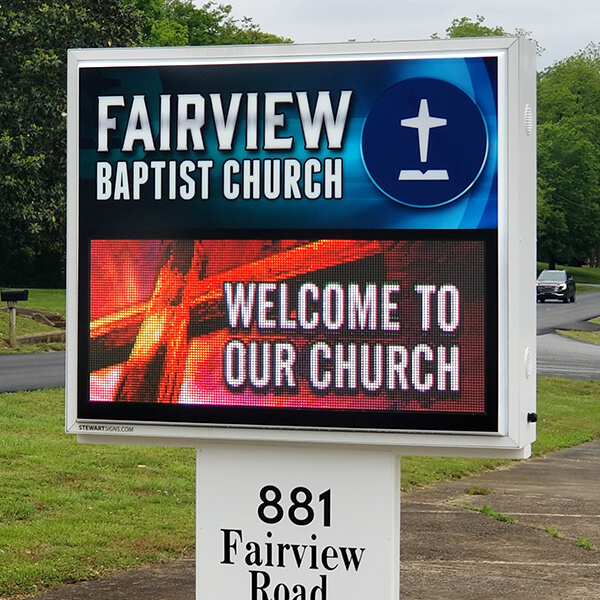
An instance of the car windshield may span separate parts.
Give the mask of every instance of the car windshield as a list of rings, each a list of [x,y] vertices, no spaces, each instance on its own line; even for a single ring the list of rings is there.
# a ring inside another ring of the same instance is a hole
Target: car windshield
[[[538,278],[538,281],[565,281],[567,278],[566,272],[558,270],[546,270],[541,273]]]

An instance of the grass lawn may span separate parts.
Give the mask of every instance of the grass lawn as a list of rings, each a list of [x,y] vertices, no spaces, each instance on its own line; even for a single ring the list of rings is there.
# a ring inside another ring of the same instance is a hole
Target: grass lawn
[[[577,445],[595,439],[600,439],[600,382],[571,380],[550,378],[538,378],[538,414],[537,441],[533,444],[532,453],[534,457],[544,455],[556,450]],[[432,483],[477,473],[506,464],[509,461],[494,459],[477,459],[422,457],[402,457],[402,489],[406,490]]]
[[[38,310],[44,312],[56,313],[64,316],[66,312],[65,307],[65,290],[45,289],[29,289],[29,301],[19,302],[19,308]],[[38,352],[64,350],[66,344],[60,343],[40,344],[21,346],[16,349],[9,348],[9,316],[7,311],[0,311],[0,353],[15,352]],[[16,331],[17,336],[50,331],[56,331],[56,329],[48,325],[37,322],[30,318],[17,316]]]
[[[23,302],[19,302],[19,307],[47,312],[57,313],[65,316],[66,312],[66,293],[64,289],[29,289],[29,293],[28,300]]]
[[[577,284],[600,284],[600,267],[575,267],[560,265],[556,265],[556,269],[566,269],[572,274]],[[538,273],[548,268],[548,263],[538,262],[537,265],[537,271]]]
[[[16,336],[36,333],[47,332],[53,332],[57,330],[53,327],[45,324],[39,323],[30,318],[22,317],[17,315],[16,324]],[[5,311],[0,311],[0,352],[3,350],[16,351],[10,348],[9,343],[9,314]],[[27,351],[28,346],[20,346],[17,351]]]
[[[64,389],[0,395],[0,490],[0,597],[31,593],[64,583],[98,578],[112,571],[164,560],[193,555],[195,542],[195,453],[191,449],[79,445],[75,437],[63,434]],[[540,378],[538,398],[538,440],[533,446],[534,457],[600,437],[600,383]],[[404,457],[402,461],[402,485],[404,490],[451,478],[457,478],[507,463],[499,460]]]
[[[580,331],[564,330],[560,330],[559,333],[567,337],[581,341],[594,344],[600,344],[600,331]],[[600,317],[590,320],[590,322],[600,326]]]
[[[41,391],[0,395],[0,426],[3,433],[0,446],[0,597],[33,592],[61,583],[97,578],[107,572],[139,564],[160,561],[192,554],[194,547],[195,456],[193,450],[185,449],[79,445],[75,437],[64,434],[64,389],[48,389]]]

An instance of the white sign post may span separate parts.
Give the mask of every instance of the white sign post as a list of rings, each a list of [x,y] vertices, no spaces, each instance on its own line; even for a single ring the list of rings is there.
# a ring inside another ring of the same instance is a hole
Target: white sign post
[[[213,444],[201,446],[197,452],[197,507],[196,598],[200,600],[216,598],[231,600],[345,600],[371,598],[379,600],[397,600],[399,591],[400,495],[400,471],[399,458],[388,452],[288,446],[271,447]]]
[[[68,163],[68,326],[66,431],[87,443],[182,445],[197,449],[197,599],[202,600],[397,600],[399,592],[400,454],[527,458],[536,435],[535,226],[535,46],[519,37],[327,45],[72,50],[69,54]]]

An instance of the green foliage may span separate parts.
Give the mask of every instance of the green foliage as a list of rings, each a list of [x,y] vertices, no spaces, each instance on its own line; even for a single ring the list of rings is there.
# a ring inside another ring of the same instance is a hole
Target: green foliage
[[[597,46],[590,46],[584,51],[558,62],[540,75],[538,85],[538,259],[547,261],[552,265],[557,261],[566,261],[575,256],[598,259],[600,243],[600,58]]]
[[[446,30],[446,37],[450,38],[475,37],[500,36],[500,37],[510,35],[501,27],[489,27],[484,24],[486,18],[478,14],[475,20],[471,20],[470,18],[465,16],[453,19],[451,25]],[[431,37],[438,38],[437,33]]]
[[[218,4],[212,1],[206,3],[198,9],[191,0],[135,0],[138,8],[144,12],[148,18],[144,31],[144,46],[186,46],[273,43],[289,42],[290,40],[264,32],[249,18],[243,18],[240,22],[232,17],[232,6]]]
[[[504,514],[493,510],[491,506],[485,503],[480,509],[470,504],[467,504],[463,507],[483,514],[500,522],[503,522],[509,524],[514,524],[517,522],[516,519]]]
[[[583,537],[578,537],[575,543],[576,546],[587,550],[596,550],[596,549],[592,542],[590,542],[587,538]]]
[[[142,15],[126,0],[73,0],[68,3],[45,0],[28,0],[3,3],[0,13],[0,78],[3,84],[0,99],[0,279],[13,285],[32,283],[36,275],[38,284],[53,285],[62,283],[62,265],[65,242],[65,228],[66,50],[71,47],[99,47],[136,44],[140,39]]]
[[[231,6],[209,2],[199,9],[189,0],[71,0],[67,3],[56,0],[12,0],[2,3],[0,13],[0,80],[2,84],[0,96],[0,279],[11,286],[34,285],[54,288],[64,284],[66,193],[66,49],[75,48],[157,45],[163,46],[184,45],[266,43],[289,41],[263,32],[250,19],[234,20]]]
[[[566,117],[557,122],[541,123],[538,128],[538,173],[541,189],[538,218],[539,256],[544,259],[579,256],[591,257],[600,240],[600,156],[597,143],[589,138],[598,116],[587,117]],[[590,123],[590,128],[583,126],[584,121]]]
[[[600,115],[600,59],[594,45],[584,51],[559,61],[540,74],[538,89],[538,120],[543,123],[552,122],[556,123],[563,119],[577,116]]]
[[[538,177],[537,223],[538,247],[538,256],[546,258],[554,266],[559,257],[568,256],[568,246],[569,238],[565,212],[555,205],[551,200],[555,189],[550,187],[542,178]]]
[[[447,38],[484,37],[520,37],[529,39],[535,43],[538,55],[542,53],[544,49],[540,46],[536,40],[531,37],[533,33],[521,29],[517,29],[513,32],[507,32],[502,26],[490,27],[484,24],[485,20],[485,16],[477,15],[475,21],[465,16],[453,19],[451,25],[447,27],[445,32]],[[439,35],[436,32],[431,38],[439,39]]]
[[[557,538],[561,537],[560,532],[556,526],[554,526],[548,525],[550,526],[546,526],[545,531],[552,537]]]

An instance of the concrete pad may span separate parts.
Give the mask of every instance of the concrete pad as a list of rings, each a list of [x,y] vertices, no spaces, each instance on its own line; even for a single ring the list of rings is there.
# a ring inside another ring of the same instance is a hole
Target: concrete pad
[[[511,467],[405,494],[402,501],[401,596],[402,600],[493,599],[524,599],[531,600],[600,598],[600,551],[576,546],[580,537],[600,550],[600,442],[593,442],[542,458],[516,463]],[[494,513],[514,519],[515,523],[507,523],[478,512],[486,504]],[[485,495],[470,495],[473,490],[492,492]]]
[[[101,580],[67,585],[33,597],[43,600],[195,600],[195,561],[191,559],[182,559],[150,567],[134,569],[105,578]]]

